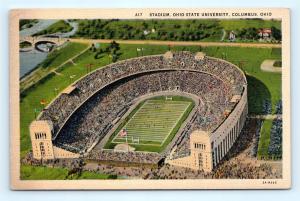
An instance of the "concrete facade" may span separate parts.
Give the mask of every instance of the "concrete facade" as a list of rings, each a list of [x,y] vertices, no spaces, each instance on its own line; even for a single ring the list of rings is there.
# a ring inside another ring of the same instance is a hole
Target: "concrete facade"
[[[234,101],[238,101],[238,102],[227,118],[225,120],[215,131],[211,132],[197,130],[193,132],[190,136],[190,155],[180,158],[170,159],[165,162],[171,165],[183,167],[192,169],[197,170],[202,170],[206,172],[211,172],[218,164],[228,152],[238,137],[243,127],[248,113],[247,94],[247,87],[245,84],[243,93],[240,100],[236,100],[234,97]]]
[[[166,162],[172,165],[177,166],[184,167],[196,170],[203,170],[208,172],[212,170],[213,169],[212,156],[212,151],[211,147],[210,138],[207,132],[198,130],[193,132],[190,136],[190,155],[185,157],[174,159],[167,160]]]
[[[52,140],[52,138],[53,126],[51,121],[40,120],[38,121],[34,121],[31,123],[29,128],[32,146],[33,158],[40,160],[41,159],[46,159],[46,160],[58,158],[77,158],[80,156],[79,155],[57,147],[53,145]]]
[[[209,172],[213,170],[223,158],[235,142],[239,134],[243,127],[248,112],[247,95],[247,84],[242,84],[241,86],[243,90],[236,93],[230,98],[230,104],[234,105],[234,108],[224,110],[225,119],[218,127],[214,127],[214,130],[194,130],[190,136],[190,155],[180,158],[173,159],[170,157],[166,162],[173,165]],[[53,133],[53,126],[51,121],[41,120],[33,121],[30,127],[30,133],[34,158],[39,159],[71,158],[78,158],[81,154],[76,154],[53,145],[52,142],[60,131],[63,126],[60,127],[57,132]],[[94,94],[98,91],[95,91],[76,107],[65,119],[63,125],[67,122],[67,121],[80,106]],[[195,60],[202,60],[206,57],[204,53],[196,53]],[[165,59],[173,59],[173,54],[169,51],[163,55]],[[116,81],[116,80],[112,80],[101,87],[104,87]],[[185,70],[201,72],[195,69],[185,68]],[[228,83],[234,84],[234,79],[229,79]],[[246,79],[242,71],[236,67],[240,72],[246,81]],[[73,91],[75,87],[71,87],[66,92]],[[151,69],[147,71],[156,71],[159,69]],[[97,144],[94,144],[88,149],[90,150]],[[142,72],[136,72],[130,75],[138,74]],[[124,79],[120,75],[118,79]],[[51,103],[45,108],[51,106]],[[163,69],[166,70],[174,70],[172,69]],[[209,72],[202,72],[209,74]],[[206,69],[207,67],[202,68]]]
[[[43,42],[50,42],[56,44],[58,46],[59,46],[66,42],[68,40],[64,38],[60,38],[44,37],[40,36],[36,37],[26,36],[25,37],[21,37],[19,41],[21,42],[19,43],[24,42],[26,42],[24,41],[31,43],[33,47],[34,47],[36,43]]]

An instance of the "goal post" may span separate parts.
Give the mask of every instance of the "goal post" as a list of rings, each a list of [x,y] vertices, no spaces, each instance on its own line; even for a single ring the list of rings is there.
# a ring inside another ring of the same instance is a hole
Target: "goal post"
[[[172,97],[170,97],[166,96],[166,101],[171,100],[172,102]]]
[[[132,135],[132,143],[135,144],[139,144],[140,140],[140,138],[138,137],[133,137]]]

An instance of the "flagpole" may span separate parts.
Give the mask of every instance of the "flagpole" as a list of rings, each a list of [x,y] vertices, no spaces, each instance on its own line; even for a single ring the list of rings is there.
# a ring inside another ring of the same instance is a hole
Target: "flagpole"
[[[34,111],[35,117],[35,121],[36,119],[36,115],[37,117],[36,112],[37,112],[35,107]]]

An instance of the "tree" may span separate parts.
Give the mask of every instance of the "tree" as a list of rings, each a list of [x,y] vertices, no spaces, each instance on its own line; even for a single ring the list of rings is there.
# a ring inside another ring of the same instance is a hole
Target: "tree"
[[[97,59],[101,58],[101,54],[103,53],[103,50],[100,48],[95,55],[94,58]]]
[[[174,37],[174,32],[170,31],[168,34],[168,38],[171,39],[175,38]]]
[[[143,29],[147,29],[148,27],[148,25],[145,21],[142,23]]]
[[[181,31],[180,36],[180,40],[184,40],[185,38],[185,32],[183,31]]]
[[[181,28],[181,25],[177,24],[175,24],[173,25],[174,29],[178,29]]]
[[[115,35],[115,31],[113,30],[108,30],[108,38],[110,39],[114,38]]]
[[[114,49],[119,50],[120,48],[119,43],[117,43],[117,42],[113,40],[110,44],[110,49]]]
[[[282,39],[282,37],[281,30],[276,28],[276,27],[273,26],[271,27],[272,35],[273,36],[275,40],[281,41]]]
[[[117,54],[113,54],[112,57],[112,61],[113,63],[117,61],[118,57]]]

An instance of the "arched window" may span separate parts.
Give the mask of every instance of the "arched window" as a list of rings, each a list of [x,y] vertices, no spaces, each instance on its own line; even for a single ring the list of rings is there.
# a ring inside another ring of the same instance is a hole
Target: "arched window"
[[[45,150],[44,143],[42,142],[40,142],[40,148],[41,156],[44,157],[45,155]]]
[[[203,157],[201,153],[198,155],[199,162],[198,160],[199,164],[200,165],[198,166],[203,167]]]

